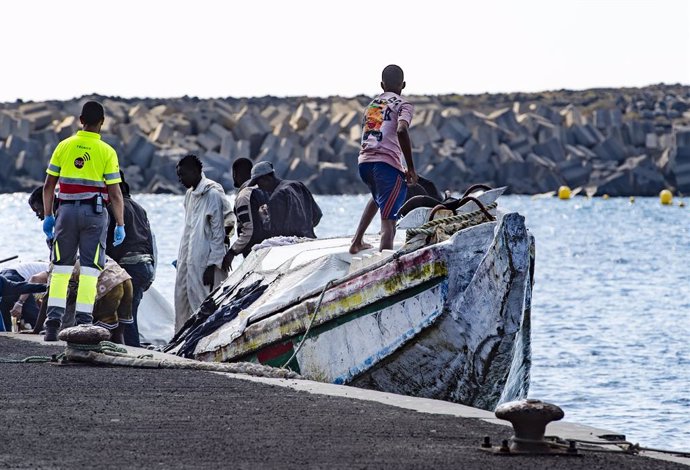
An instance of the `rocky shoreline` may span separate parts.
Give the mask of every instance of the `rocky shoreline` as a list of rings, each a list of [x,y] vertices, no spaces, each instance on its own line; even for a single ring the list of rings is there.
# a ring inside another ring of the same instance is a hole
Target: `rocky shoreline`
[[[472,95],[409,96],[416,109],[411,134],[417,171],[436,182],[440,189],[463,190],[471,184],[507,185],[513,194],[533,194],[554,191],[560,186],[582,187],[588,195],[651,196],[666,188],[682,194],[690,193],[690,85],[656,85],[643,88]],[[0,103],[0,161],[4,162],[0,178],[0,192],[30,191],[44,180],[45,167],[56,144],[76,131],[81,104],[87,99],[97,99],[105,105],[107,114],[102,137],[117,150],[123,170],[134,192],[182,193],[183,187],[176,181],[175,164],[184,154],[195,153],[202,159],[207,175],[232,191],[231,162],[238,157],[272,161],[280,177],[303,180],[317,194],[348,194],[368,192],[356,173],[362,112],[371,97],[340,98],[277,97],[205,99],[189,97],[165,99],[127,99],[93,95],[66,101]]]

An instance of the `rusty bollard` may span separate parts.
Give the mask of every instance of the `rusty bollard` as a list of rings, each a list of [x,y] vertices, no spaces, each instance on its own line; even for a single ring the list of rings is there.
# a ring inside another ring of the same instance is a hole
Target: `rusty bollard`
[[[551,448],[548,442],[544,440],[545,427],[549,422],[559,420],[564,417],[564,412],[560,407],[534,399],[527,399],[502,404],[496,409],[495,414],[497,418],[509,421],[513,425],[514,435],[510,444],[510,451],[528,453],[551,453]]]
[[[58,335],[58,339],[70,343],[94,345],[98,344],[102,341],[106,341],[110,339],[110,334],[108,330],[98,326],[85,324],[63,329]]]

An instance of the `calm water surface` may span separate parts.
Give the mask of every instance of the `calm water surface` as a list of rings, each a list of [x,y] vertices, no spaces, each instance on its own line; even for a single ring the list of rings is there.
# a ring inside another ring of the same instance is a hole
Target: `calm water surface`
[[[500,199],[502,207],[518,211],[526,217],[528,227],[536,237],[537,259],[533,304],[533,364],[530,396],[555,403],[564,409],[567,420],[625,433],[629,439],[650,446],[687,450],[690,446],[690,284],[690,234],[688,228],[689,208],[661,207],[656,198],[638,198],[633,205],[626,199],[592,199],[576,198],[570,201],[510,196]],[[158,242],[159,264],[155,286],[172,301],[175,271],[170,263],[175,259],[183,221],[182,196],[142,195],[135,197],[147,210]],[[26,204],[27,194],[0,195],[0,213],[4,226],[0,233],[0,258],[16,254],[23,260],[47,259],[47,251],[40,224]],[[335,236],[353,232],[366,199],[362,196],[322,196],[317,198],[325,216],[316,231],[319,237]]]

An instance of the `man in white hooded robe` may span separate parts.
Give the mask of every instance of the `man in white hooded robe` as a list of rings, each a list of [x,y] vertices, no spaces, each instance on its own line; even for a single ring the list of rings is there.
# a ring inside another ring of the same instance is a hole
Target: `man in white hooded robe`
[[[230,234],[226,232],[226,227],[231,228],[234,220],[230,203],[225,194],[224,190],[220,184],[205,177],[201,161],[195,155],[186,155],[177,165],[178,180],[187,188],[184,201],[185,215],[185,223],[178,254],[175,290],[175,328],[177,332],[199,307],[213,289],[219,285],[227,276],[227,272],[222,269],[223,258],[227,250],[226,241]]]

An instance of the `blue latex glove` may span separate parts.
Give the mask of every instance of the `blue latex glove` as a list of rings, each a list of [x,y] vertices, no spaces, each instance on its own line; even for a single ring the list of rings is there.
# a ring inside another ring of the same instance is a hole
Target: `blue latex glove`
[[[126,235],[124,226],[116,225],[114,232],[114,237],[113,246],[117,246],[121,244],[124,240]]]
[[[54,236],[55,217],[52,215],[48,215],[44,217],[43,226],[43,230],[48,240],[53,240]]]

